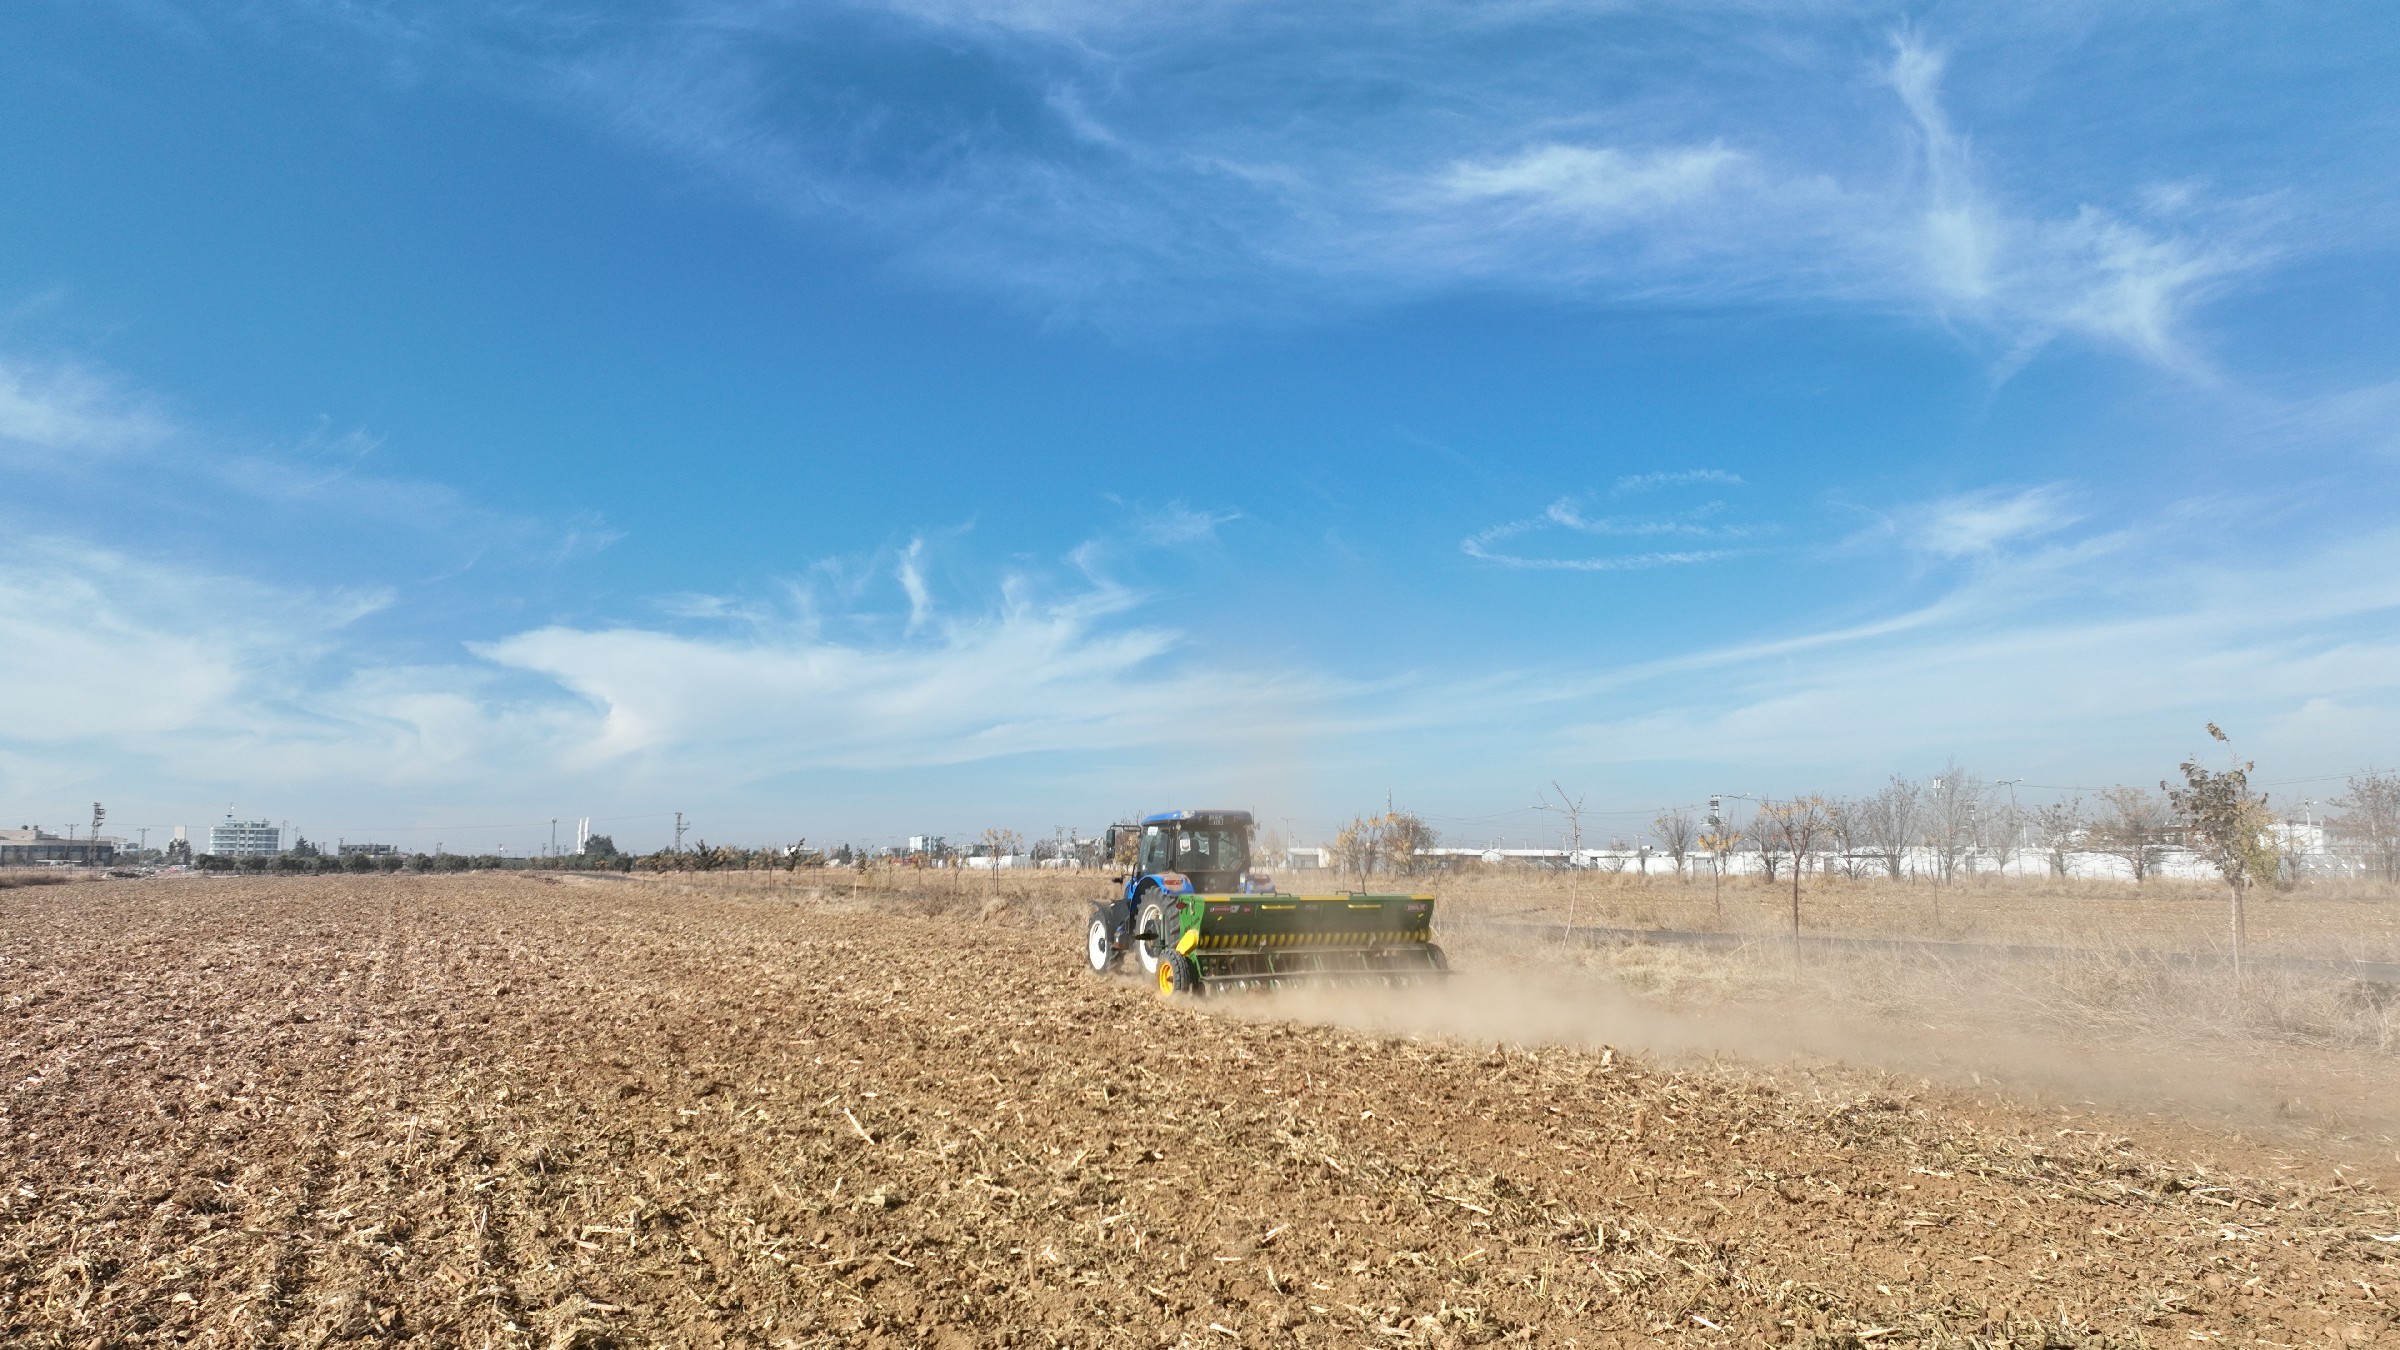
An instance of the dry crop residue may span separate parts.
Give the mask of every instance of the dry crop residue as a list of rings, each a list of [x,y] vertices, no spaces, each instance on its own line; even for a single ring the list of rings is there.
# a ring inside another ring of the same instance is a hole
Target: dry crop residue
[[[1669,1071],[1606,1053],[1429,1044],[1214,1013],[1081,973],[1072,932],[523,877],[89,884],[12,892],[0,905],[0,1069],[0,1340],[13,1345],[298,1344],[405,1339],[433,1345],[1194,1345],[1694,1342],[2124,1344],[2368,1341],[2396,1334],[2386,1294],[2400,1237],[2391,1202],[2321,1171],[2307,1181],[2207,1174],[2114,1137],[1963,1121],[1903,1096],[1810,1097],[1727,1073]]]

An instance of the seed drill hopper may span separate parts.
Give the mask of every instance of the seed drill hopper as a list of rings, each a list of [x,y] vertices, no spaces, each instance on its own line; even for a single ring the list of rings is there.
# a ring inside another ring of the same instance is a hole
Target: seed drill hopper
[[[1279,894],[1271,876],[1251,866],[1252,817],[1245,811],[1169,811],[1108,831],[1111,857],[1128,830],[1138,837],[1134,865],[1111,900],[1094,905],[1087,930],[1087,956],[1094,973],[1110,974],[1131,954],[1163,994],[1199,995],[1223,990],[1406,985],[1438,980],[1448,973],[1444,953],[1430,938],[1435,897],[1419,894]]]

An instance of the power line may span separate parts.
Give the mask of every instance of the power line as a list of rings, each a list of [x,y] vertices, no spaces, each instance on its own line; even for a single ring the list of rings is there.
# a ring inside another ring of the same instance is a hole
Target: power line
[[[364,833],[378,833],[441,832],[541,828],[551,823],[546,819],[537,821],[491,824],[466,824],[415,826],[345,827]],[[596,822],[604,823],[634,820],[662,820],[670,818],[673,813],[655,812],[619,816],[591,818]]]

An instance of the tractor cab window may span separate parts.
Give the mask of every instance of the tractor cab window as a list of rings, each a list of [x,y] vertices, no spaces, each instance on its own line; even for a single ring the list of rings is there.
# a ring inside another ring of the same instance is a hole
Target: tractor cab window
[[[1177,832],[1174,866],[1177,871],[1204,873],[1237,872],[1247,867],[1246,841],[1242,830],[1186,825]]]
[[[1171,869],[1171,836],[1158,825],[1148,825],[1143,830],[1138,865],[1142,873],[1153,873]]]

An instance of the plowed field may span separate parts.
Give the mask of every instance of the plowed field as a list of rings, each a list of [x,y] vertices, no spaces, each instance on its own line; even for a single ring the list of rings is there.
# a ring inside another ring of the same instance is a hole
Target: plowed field
[[[2033,1113],[1969,1112],[1872,1082],[1844,1090],[1729,1066],[1679,1069],[1614,1052],[1420,1041],[1186,1004],[1081,973],[1075,933],[1052,923],[888,913],[616,883],[473,878],[107,883],[0,892],[0,1343],[37,1346],[411,1343],[467,1346],[1723,1344],[2330,1344],[2394,1339],[2400,1229],[2391,1200],[2304,1159],[2270,1177],[2226,1171]]]

